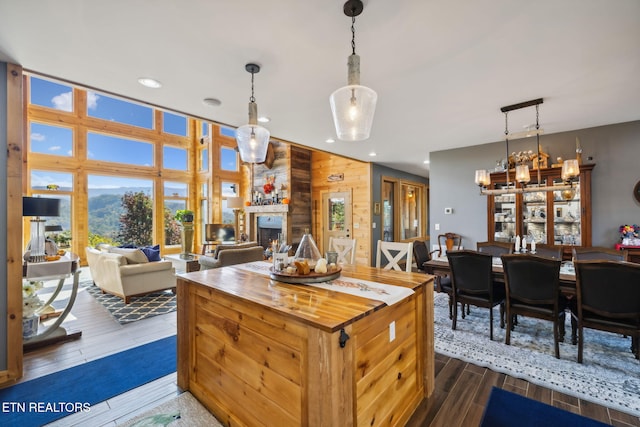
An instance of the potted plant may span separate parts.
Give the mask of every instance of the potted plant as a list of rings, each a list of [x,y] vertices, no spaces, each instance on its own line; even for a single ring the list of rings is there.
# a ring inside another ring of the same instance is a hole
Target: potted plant
[[[179,209],[181,210],[177,210],[174,217],[178,222],[182,223],[189,222],[193,222],[194,218],[194,213],[192,210],[186,209]]]

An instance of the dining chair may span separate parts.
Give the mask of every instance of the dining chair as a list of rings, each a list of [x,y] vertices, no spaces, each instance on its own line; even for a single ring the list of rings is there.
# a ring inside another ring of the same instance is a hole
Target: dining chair
[[[593,260],[583,261],[577,260],[575,264],[576,274],[576,307],[572,307],[572,315],[577,319],[578,339],[578,363],[583,363],[584,327],[628,335],[632,337],[631,349],[636,359],[640,359],[640,264],[607,260]]]
[[[490,339],[493,340],[493,307],[500,305],[500,326],[504,327],[504,310],[505,286],[501,283],[494,283],[492,272],[492,255],[470,250],[448,251],[447,256],[451,272],[453,314],[452,323],[452,329],[456,330],[457,320],[457,303],[466,304],[489,309],[489,323]]]
[[[582,261],[589,260],[599,260],[622,261],[628,261],[628,250],[619,250],[603,247],[573,247],[572,250],[574,260]]]
[[[560,292],[559,283],[561,260],[527,254],[507,254],[501,256],[506,287],[506,295],[505,300],[507,325],[505,343],[509,346],[514,316],[519,315],[538,318],[552,321],[555,351],[555,357],[559,359],[559,341],[564,340],[564,326],[566,299]]]
[[[434,274],[434,291],[448,294],[449,298],[449,318],[453,319],[452,292],[451,280],[450,276],[441,274]],[[424,265],[427,261],[431,260],[431,256],[427,246],[427,242],[418,240],[413,242],[413,250],[414,260],[419,271],[426,272]],[[462,314],[463,318],[465,317],[464,306],[463,307]]]
[[[537,243],[536,248],[535,255],[560,260],[562,260],[562,254],[563,250],[562,246],[558,245],[538,244]]]
[[[399,271],[411,272],[413,251],[412,250],[413,242],[389,242],[378,240],[377,247],[376,267],[381,269],[382,261],[383,255],[387,261],[383,268],[385,270],[393,269]],[[403,259],[405,263],[404,268],[400,265]]]
[[[355,263],[356,239],[346,238],[338,238],[330,237],[329,242],[329,251],[333,251],[337,252],[337,257],[338,263],[347,264],[353,265]]]
[[[504,254],[509,254],[513,252],[514,247],[514,243],[500,242],[492,242],[489,241],[485,242],[476,242],[476,248],[478,252],[490,254],[494,257],[499,257]]]
[[[438,235],[437,239],[438,249],[432,251],[429,253],[433,254],[437,252],[437,257],[441,257],[447,252],[451,250],[462,250],[462,237],[458,234],[450,232],[446,232],[446,233]]]

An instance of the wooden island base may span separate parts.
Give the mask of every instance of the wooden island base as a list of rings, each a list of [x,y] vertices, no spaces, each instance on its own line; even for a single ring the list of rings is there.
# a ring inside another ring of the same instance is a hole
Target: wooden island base
[[[189,391],[225,425],[262,425],[295,426],[404,425],[422,400],[432,393],[434,382],[433,314],[433,277],[425,274],[384,271],[368,267],[347,267],[342,276],[411,288],[416,293],[390,306],[382,302],[304,285],[294,285],[271,281],[268,277],[232,266],[185,274],[178,279],[178,386]]]

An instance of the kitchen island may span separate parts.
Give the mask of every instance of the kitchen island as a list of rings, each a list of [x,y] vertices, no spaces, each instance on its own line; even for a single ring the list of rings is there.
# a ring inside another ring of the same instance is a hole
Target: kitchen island
[[[434,384],[433,312],[433,275],[390,271],[363,266],[345,266],[340,276],[365,287],[372,283],[410,288],[409,295],[390,305],[378,300],[309,285],[283,283],[271,280],[267,274],[249,270],[242,265],[189,273],[178,278],[178,387],[189,391],[225,425],[332,426],[365,425],[403,425],[422,401],[432,393]]]

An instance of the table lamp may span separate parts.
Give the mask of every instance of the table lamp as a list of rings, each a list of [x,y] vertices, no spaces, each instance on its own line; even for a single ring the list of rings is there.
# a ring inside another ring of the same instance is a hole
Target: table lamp
[[[29,253],[29,262],[43,262],[45,259],[45,220],[40,217],[60,216],[60,199],[33,197],[23,197],[23,217],[27,216],[32,217],[30,226],[31,236],[28,247]]]

